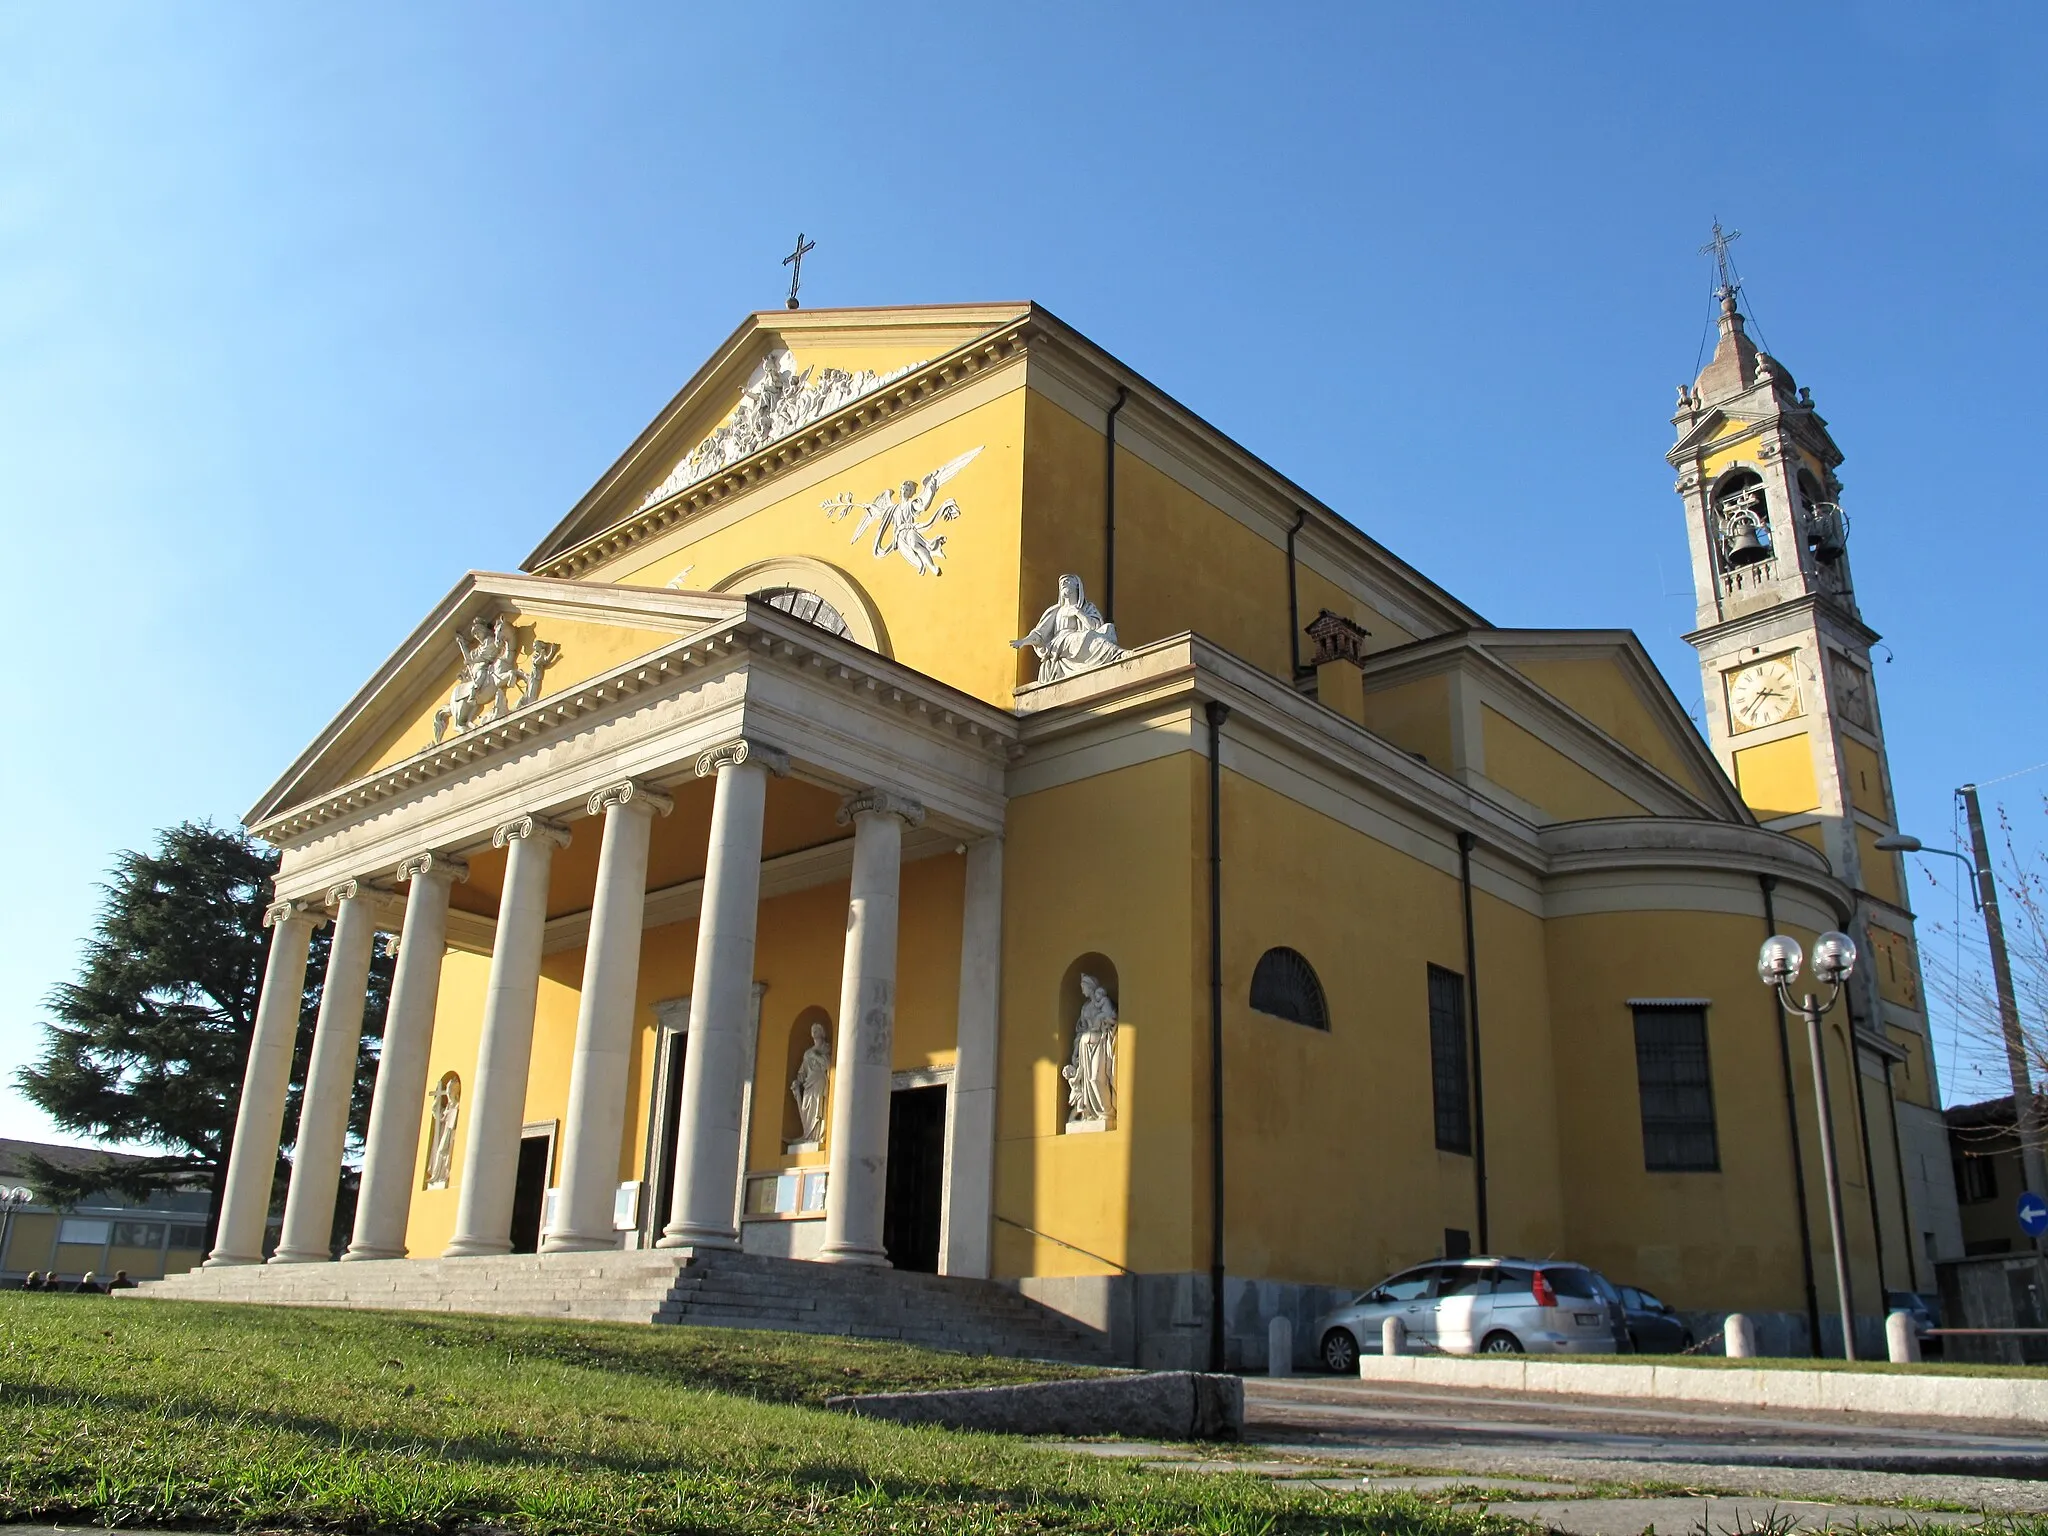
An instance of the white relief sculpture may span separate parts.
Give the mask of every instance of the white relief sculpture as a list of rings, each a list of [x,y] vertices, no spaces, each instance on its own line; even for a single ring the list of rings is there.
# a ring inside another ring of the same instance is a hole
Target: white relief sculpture
[[[1085,599],[1081,577],[1069,573],[1059,579],[1059,600],[1047,609],[1030,632],[1012,643],[1013,648],[1031,647],[1040,659],[1037,683],[1053,682],[1123,659],[1126,653],[1120,646],[1114,624],[1104,619],[1095,605]]]
[[[694,562],[683,567],[666,585],[670,590],[688,590],[687,579],[696,567]]]
[[[1116,1007],[1099,980],[1085,973],[1079,978],[1083,1002],[1076,1022],[1070,1063],[1062,1068],[1062,1076],[1068,1086],[1068,1130],[1108,1128],[1114,1113]]]
[[[502,717],[539,697],[546,670],[560,658],[560,645],[535,638],[528,647],[528,667],[518,665],[520,638],[512,616],[501,613],[487,628],[482,615],[472,620],[466,631],[458,629],[454,637],[463,663],[448,704],[434,713],[434,743],[440,745],[451,726],[458,734]]]
[[[810,1031],[812,1044],[802,1055],[797,1074],[789,1086],[796,1103],[801,1130],[799,1139],[786,1145],[786,1152],[793,1153],[818,1150],[824,1142],[827,1094],[832,1057],[827,1030],[823,1024],[813,1022]]]
[[[923,360],[885,373],[809,367],[798,373],[791,353],[777,346],[752,373],[732,414],[643,499],[642,507],[652,506],[782,438],[808,426],[841,407],[924,366]]]
[[[450,1183],[456,1126],[459,1117],[461,1086],[459,1078],[452,1072],[442,1078],[430,1099],[429,1111],[432,1128],[425,1184],[426,1189],[446,1189]]]
[[[921,575],[944,575],[940,563],[945,554],[946,535],[933,536],[933,530],[941,523],[958,519],[961,509],[953,497],[933,506],[937,491],[983,451],[980,445],[925,475],[921,481],[904,480],[899,489],[884,490],[867,502],[856,501],[853,492],[844,492],[820,505],[834,523],[857,511],[862,514],[850,543],[858,544],[871,528],[875,529],[873,553],[878,560],[897,552]]]

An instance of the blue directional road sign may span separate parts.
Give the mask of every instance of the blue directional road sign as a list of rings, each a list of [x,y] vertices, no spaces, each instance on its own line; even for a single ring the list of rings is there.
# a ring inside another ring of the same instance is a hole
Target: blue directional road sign
[[[2028,1190],[2017,1201],[2017,1218],[2024,1231],[2030,1236],[2038,1237],[2048,1230],[2048,1201],[2038,1194]]]

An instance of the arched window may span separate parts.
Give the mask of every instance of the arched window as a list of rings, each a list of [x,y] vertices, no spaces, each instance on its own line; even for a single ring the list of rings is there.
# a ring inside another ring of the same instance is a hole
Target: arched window
[[[791,586],[760,589],[749,595],[802,621],[841,637],[855,638],[846,620],[838,610],[815,592]]]
[[[1250,1005],[1256,1011],[1315,1029],[1328,1031],[1329,1023],[1323,990],[1312,966],[1301,954],[1291,948],[1277,947],[1269,950],[1259,959],[1251,982]]]
[[[1715,486],[1712,498],[1720,556],[1726,568],[1758,563],[1773,556],[1769,512],[1761,479],[1753,471],[1739,470],[1727,476]]]

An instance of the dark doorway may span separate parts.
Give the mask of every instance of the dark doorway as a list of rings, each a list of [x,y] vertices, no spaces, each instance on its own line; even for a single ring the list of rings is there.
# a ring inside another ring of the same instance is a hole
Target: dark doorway
[[[891,1264],[898,1269],[935,1273],[938,1267],[941,1220],[947,1090],[944,1086],[899,1089],[891,1093],[887,1181],[884,1218],[884,1245]]]
[[[650,1242],[659,1238],[668,1221],[672,1202],[678,1146],[687,1031],[664,1029],[658,1063],[652,1118],[651,1154],[642,1224]]]
[[[534,1253],[538,1251],[544,1205],[550,1167],[553,1138],[550,1133],[524,1135],[520,1143],[510,1230],[511,1252]]]

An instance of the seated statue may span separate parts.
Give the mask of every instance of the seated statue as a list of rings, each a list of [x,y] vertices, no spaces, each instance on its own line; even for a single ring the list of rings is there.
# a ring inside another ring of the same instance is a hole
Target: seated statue
[[[1085,599],[1081,577],[1069,573],[1059,578],[1059,600],[1046,610],[1030,632],[1012,643],[1013,648],[1031,647],[1040,659],[1038,683],[1052,682],[1122,659],[1126,653],[1120,646],[1114,624],[1105,620],[1095,605]]]

